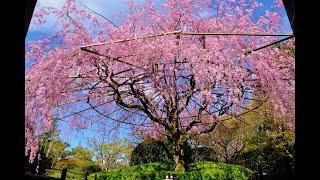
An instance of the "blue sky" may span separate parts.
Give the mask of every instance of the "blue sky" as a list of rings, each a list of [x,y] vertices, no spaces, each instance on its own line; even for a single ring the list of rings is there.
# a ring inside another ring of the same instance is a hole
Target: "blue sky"
[[[67,127],[65,123],[59,122],[58,126],[60,130],[60,137],[65,141],[69,143],[71,148],[78,146],[82,146],[86,147],[88,138],[99,136],[99,133],[94,131],[99,128],[96,126],[90,126],[90,128],[86,130],[81,130],[77,132],[73,132],[72,134],[68,134]],[[120,9],[122,10],[127,7],[125,5],[124,0],[95,0],[93,1],[88,1],[84,2],[85,5],[109,18],[111,18],[113,14]],[[47,23],[43,26],[39,27],[35,27],[31,25],[28,31],[25,42],[39,40],[45,37],[46,35],[51,33],[53,28],[53,19],[49,18]],[[38,0],[35,8],[35,12],[44,6],[61,7],[63,2],[62,0]],[[120,134],[112,133],[114,134],[109,134],[110,136],[114,135],[118,135],[118,138],[125,138],[130,131],[125,127],[123,127]],[[107,138],[108,140],[113,138]]]
[[[91,0],[89,1],[83,1],[84,4],[90,8],[93,9],[108,18],[112,19],[112,15],[120,10],[125,10],[126,6],[124,2],[126,0]],[[91,129],[95,129],[99,127],[93,127],[89,130],[84,130],[74,134],[67,138],[69,135],[62,132],[67,128],[64,124],[59,124],[59,126],[62,131],[61,138],[66,141],[71,145],[71,148],[77,146],[86,146],[86,138],[92,136],[97,136],[97,134],[93,133]],[[48,20],[48,23],[40,27],[35,27],[31,25],[27,34],[26,42],[30,41],[39,40],[46,36],[46,34],[50,34],[54,28],[53,23],[53,19],[51,16]],[[44,6],[61,7],[63,2],[62,0],[38,0],[36,5],[35,12],[40,8]],[[287,27],[285,28],[290,30],[288,31],[284,33],[292,33],[288,19],[284,12],[283,21],[283,27]],[[271,5],[270,0],[260,0],[264,5],[264,7],[268,9]],[[121,132],[120,137],[126,137],[129,132],[124,129]],[[155,0],[156,3],[164,2],[164,0]],[[261,12],[257,12],[257,15],[261,14]],[[117,21],[114,23],[119,24]],[[140,2],[144,0],[138,0]]]
[[[92,0],[88,1],[83,1],[83,5],[84,4],[90,8],[111,19],[113,14],[119,11],[120,10],[122,10],[126,9],[125,0]],[[43,26],[39,27],[30,26],[27,36],[26,41],[32,40],[36,40],[41,39],[41,36],[43,36],[47,33],[50,33],[54,27],[52,21],[53,23],[53,18],[49,18],[48,23]],[[63,0],[38,0],[36,6],[35,11],[40,10],[38,9],[44,6],[59,7],[63,6]],[[283,27],[289,27],[290,32],[288,32],[288,33],[292,32],[290,26],[287,16],[284,13],[283,20]],[[268,0],[259,0],[265,5],[263,6],[267,9],[272,6],[272,1]],[[154,0],[154,2],[159,3],[166,1],[164,0]],[[261,14],[262,11],[263,13],[263,9],[259,9],[261,10],[255,13],[258,15]],[[137,0],[138,2],[142,2],[144,0]],[[117,21],[114,23],[119,24]]]
[[[119,9],[123,9],[126,8],[124,1],[125,0],[92,0],[90,1],[83,2],[83,3],[90,8],[93,9],[98,12],[109,18],[111,18],[113,14],[119,10]],[[26,39],[26,41],[32,40],[36,40],[41,39],[41,36],[43,36],[47,33],[51,33],[53,28],[54,30],[53,22],[53,18],[51,17],[48,19],[48,23],[40,27],[35,27],[31,25],[28,32]],[[63,5],[63,0],[38,0],[34,11],[36,12],[38,10],[42,7],[47,6],[59,8]]]

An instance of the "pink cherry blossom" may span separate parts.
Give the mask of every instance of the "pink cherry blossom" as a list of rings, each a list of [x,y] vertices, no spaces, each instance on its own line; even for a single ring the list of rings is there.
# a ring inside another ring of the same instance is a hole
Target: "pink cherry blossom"
[[[129,125],[134,133],[159,139],[163,137],[170,138],[177,143],[197,135],[212,131],[216,123],[231,117],[241,115],[244,111],[267,101],[273,105],[279,117],[294,117],[294,54],[294,40],[285,41],[282,49],[272,46],[247,54],[245,52],[279,40],[275,37],[241,36],[205,36],[204,42],[199,35],[191,35],[186,33],[260,33],[279,34],[281,18],[276,7],[266,12],[256,21],[252,19],[253,11],[261,6],[257,1],[235,1],[231,0],[216,2],[208,0],[168,0],[157,8],[151,0],[143,3],[128,2],[129,14],[119,14],[119,19],[123,20],[121,26],[117,27],[80,5],[74,0],[67,0],[61,9],[45,8],[35,13],[35,26],[44,23],[45,16],[52,15],[56,17],[56,31],[53,36],[41,41],[27,43],[26,59],[37,59],[26,71],[26,96],[25,100],[26,116],[26,152],[32,161],[37,153],[39,136],[51,128],[53,119],[66,120],[72,127],[84,128],[93,123],[101,123],[105,121],[113,125],[110,129],[118,128],[123,124]],[[55,38],[59,38],[62,43],[46,52],[45,49]],[[98,43],[94,46],[79,48],[81,46]]]

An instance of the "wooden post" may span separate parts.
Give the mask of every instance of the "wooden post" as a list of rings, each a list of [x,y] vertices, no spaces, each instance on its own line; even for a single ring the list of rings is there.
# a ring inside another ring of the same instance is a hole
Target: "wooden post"
[[[259,180],[259,175],[257,171],[254,172],[255,178],[255,180]]]
[[[176,42],[177,47],[179,45],[180,35],[181,34],[177,34],[176,37],[177,41]]]
[[[263,174],[261,165],[259,163],[258,167],[259,179],[260,180],[264,179],[263,178]]]
[[[200,42],[202,42],[202,45],[203,49],[206,49],[205,40],[205,36],[203,34],[200,38]]]
[[[64,167],[62,170],[61,176],[61,180],[66,180],[67,168],[68,167]]]
[[[97,180],[97,174],[95,174],[94,179],[95,180]]]

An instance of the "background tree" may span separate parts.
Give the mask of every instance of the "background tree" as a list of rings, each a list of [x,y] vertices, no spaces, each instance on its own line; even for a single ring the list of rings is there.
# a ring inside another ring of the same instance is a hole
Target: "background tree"
[[[134,149],[131,155],[130,160],[130,164],[133,165],[155,162],[160,162],[166,164],[173,164],[172,158],[173,146],[167,141],[156,141],[152,139],[145,139],[145,140],[138,144]]]
[[[223,123],[220,123],[218,127],[211,133],[206,136],[208,137],[202,137],[198,140],[201,144],[212,148],[215,152],[219,161],[227,163],[232,163],[243,150],[244,149],[246,145],[245,138],[246,134],[242,131],[242,133],[239,129],[239,123],[234,121],[235,120],[230,120]]]
[[[76,148],[72,148],[72,150],[69,156],[67,157],[68,167],[75,169],[77,168],[81,169],[82,173],[86,173],[88,171],[89,167],[92,163],[92,155],[89,150],[86,149],[82,147],[74,147]]]
[[[254,127],[252,135],[246,139],[247,145],[243,152],[237,160],[236,163],[243,165],[254,170],[258,171],[258,167],[260,166],[263,172],[273,176],[286,176],[294,174],[295,164],[295,135],[294,130],[291,125],[291,120],[287,117],[280,121],[275,117],[274,113],[270,107],[266,105],[260,108],[258,115],[246,117],[249,119],[256,116],[256,122],[253,127]]]
[[[44,174],[46,173],[46,169],[54,167],[56,162],[60,159],[65,155],[65,149],[68,145],[60,140],[58,136],[59,131],[58,131],[56,122],[54,123],[50,130],[47,132],[41,135],[39,142],[39,153],[36,161],[32,163],[27,162],[26,164],[30,166],[31,165],[34,172],[35,173],[40,174]]]
[[[173,144],[167,140],[163,141],[150,139],[146,139],[137,145],[134,149],[131,155],[130,162],[131,165],[136,165],[140,164],[158,162],[169,165],[173,165],[174,164],[172,156],[173,152]],[[197,162],[201,162],[208,161],[217,162],[217,154],[212,147],[198,145],[194,145],[195,141],[193,143],[189,142],[185,147],[187,148],[184,151],[188,153],[185,160],[186,164]]]
[[[191,162],[203,162],[207,161],[216,162],[218,161],[217,153],[215,152],[213,148],[209,147],[201,146],[203,147],[196,147],[191,149]]]
[[[54,168],[56,166],[58,162],[64,159],[65,159],[68,154],[68,150],[67,152],[66,149],[69,145],[67,143],[63,142],[60,140],[53,140],[49,145],[48,149],[46,153],[46,156],[51,159],[51,164],[50,168]]]
[[[93,155],[95,157],[95,161],[98,161],[102,170],[113,170],[125,167],[129,165],[129,161],[131,153],[133,149],[133,144],[128,141],[129,140],[123,139],[119,139],[121,140],[114,141],[110,143],[99,143],[95,140],[91,140],[90,145],[92,149]]]
[[[292,121],[285,118],[281,121],[276,118],[273,113],[272,108],[270,105],[265,104],[256,110],[246,114],[237,121],[231,121],[225,125],[221,124],[210,134],[201,136],[194,140],[197,144],[197,146],[201,145],[207,147],[211,147],[217,154],[219,158],[219,161],[242,165],[253,170],[258,171],[260,166],[263,172],[272,175],[281,175],[292,173],[294,170],[295,163],[294,156],[294,141],[295,143],[294,131],[291,127],[290,122]]]
[[[243,35],[239,36],[205,35],[201,32],[256,33],[271,34],[280,33],[280,23],[279,6],[274,6],[272,10],[253,20],[253,12],[262,5],[256,1],[228,0],[223,2],[207,0],[168,0],[157,8],[150,0],[141,4],[128,1],[129,12],[121,18],[123,24],[118,27],[106,18],[99,19],[95,13],[73,0],[66,0],[62,9],[44,8],[35,16],[41,25],[45,16],[50,14],[56,16],[58,31],[48,39],[28,45],[27,59],[35,59],[35,63],[27,70],[26,95],[26,148],[32,160],[36,153],[39,133],[50,129],[52,118],[48,117],[54,109],[61,116],[55,118],[82,129],[99,122],[103,119],[117,127],[128,124],[134,132],[138,131],[152,138],[166,137],[173,145],[173,160],[176,171],[185,171],[186,142],[196,136],[212,132],[219,123],[231,118],[236,118],[258,107],[268,100],[274,105],[276,113],[280,118],[285,115],[294,116],[294,85],[287,79],[293,75],[288,69],[294,69],[294,58],[280,49],[272,47],[265,48],[256,52],[252,50],[278,40],[277,37]],[[46,44],[57,38],[62,43],[55,48],[44,52]],[[87,45],[93,43],[105,41],[109,42]],[[86,104],[85,109],[78,109]]]

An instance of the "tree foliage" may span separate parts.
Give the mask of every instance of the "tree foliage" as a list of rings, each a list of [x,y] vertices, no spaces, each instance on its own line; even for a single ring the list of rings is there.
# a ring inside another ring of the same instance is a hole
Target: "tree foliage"
[[[260,167],[261,170],[269,175],[277,175],[275,176],[284,175],[293,175],[295,168],[295,134],[293,129],[291,129],[290,123],[286,123],[286,121],[291,121],[287,119],[280,121],[275,121],[274,115],[269,111],[271,107],[265,106],[261,109],[263,115],[258,116],[258,122],[255,126],[255,131],[253,135],[246,139],[247,145],[244,151],[237,160],[236,163],[241,164],[249,168],[258,171]]]
[[[280,120],[275,117],[272,110],[272,106],[265,104],[254,112],[250,112],[243,116],[237,121],[231,121],[215,129],[215,131],[207,135],[194,139],[198,144],[212,148],[217,154],[219,158],[219,161],[241,165],[256,171],[258,172],[260,168],[265,173],[272,175],[287,175],[294,171],[295,161],[295,155],[294,148],[295,140],[294,129],[292,129],[287,116],[284,119]],[[236,149],[240,149],[237,152]]]
[[[58,134],[57,124],[55,123],[54,123],[50,130],[47,132],[41,135],[39,142],[39,147],[40,145],[38,156],[34,162],[30,163],[31,162],[26,162],[26,165],[29,166],[31,165],[34,175],[35,173],[40,174],[44,174],[48,168],[53,168],[59,160],[63,159],[66,155],[67,154],[66,149],[69,145],[67,143],[63,142],[59,139]]]
[[[149,163],[153,163],[157,162],[165,164],[174,164],[172,156],[174,150],[173,148],[173,144],[167,140],[163,141],[148,139],[146,139],[135,147],[131,155],[130,162],[131,165],[135,165]],[[187,143],[184,150],[187,154],[186,159],[183,160],[188,164],[196,162],[201,162],[210,161],[214,162],[217,161],[216,154],[212,148],[208,147],[193,147]]]
[[[147,139],[136,146],[133,151],[130,158],[130,165],[134,165],[157,162],[165,164],[173,164],[172,157],[171,158],[173,149],[172,144],[171,144],[167,141],[164,142],[160,141],[156,141],[148,139]]]
[[[59,9],[46,7],[36,13],[34,22],[42,24],[47,15],[55,15],[57,31],[47,39],[35,42],[27,45],[26,59],[35,59],[35,63],[26,71],[26,153],[30,154],[31,161],[35,156],[38,146],[39,135],[51,128],[54,117],[80,129],[88,127],[94,122],[109,122],[115,128],[124,125],[130,126],[132,130],[153,138],[165,137],[174,143],[173,160],[177,171],[184,171],[186,165],[184,147],[187,141],[196,136],[212,132],[219,122],[242,115],[245,110],[250,111],[268,100],[274,105],[277,116],[281,117],[285,115],[294,116],[294,85],[290,79],[294,70],[294,58],[287,51],[272,47],[265,48],[256,52],[246,53],[251,50],[277,40],[277,37],[269,36],[205,36],[197,34],[204,32],[258,33],[271,34],[280,33],[279,0],[271,9],[258,17],[254,17],[254,11],[263,6],[255,0],[245,1],[228,0],[224,1],[198,0],[167,0],[158,7],[150,0],[140,3],[128,2],[129,11],[120,16],[123,23],[119,27],[73,0],[65,0],[63,7]],[[47,50],[46,46],[57,38],[62,43],[53,49]]]
[[[194,162],[206,162],[204,161],[216,162],[218,161],[217,154],[214,150],[213,148],[209,147],[195,147],[197,148],[192,148],[191,157],[191,161]]]
[[[60,161],[60,168],[58,169],[62,169],[64,167],[68,167],[68,169],[78,169],[83,173],[87,172],[89,168],[90,167],[94,164],[92,160],[92,155],[90,151],[82,147],[74,147],[76,148],[72,148],[72,149],[64,159]]]
[[[124,139],[119,139],[121,140],[117,140],[110,143],[99,143],[96,141],[91,141],[92,151],[95,158],[95,161],[99,162],[99,164],[102,170],[113,170],[125,167],[129,165],[130,157],[133,150],[133,145],[128,140]]]

